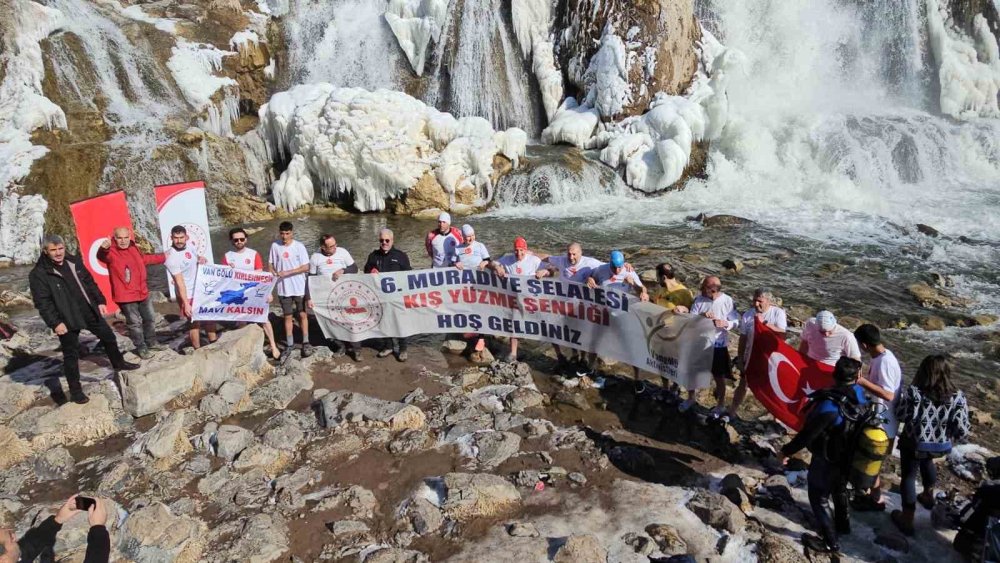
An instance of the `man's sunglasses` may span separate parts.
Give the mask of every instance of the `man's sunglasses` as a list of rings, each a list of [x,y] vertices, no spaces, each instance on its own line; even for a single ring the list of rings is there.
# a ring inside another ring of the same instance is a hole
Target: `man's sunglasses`
[[[244,242],[247,240],[244,236],[244,238],[232,238],[231,241],[235,243],[236,242]]]
[[[388,243],[393,241],[390,239],[379,239],[379,241],[383,243]]]

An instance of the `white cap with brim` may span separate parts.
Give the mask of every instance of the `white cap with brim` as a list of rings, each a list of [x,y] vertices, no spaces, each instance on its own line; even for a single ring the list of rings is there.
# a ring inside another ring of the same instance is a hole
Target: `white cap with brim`
[[[443,212],[439,214],[438,219],[439,222],[445,222],[450,224],[451,222],[451,218],[449,213],[447,212]]]
[[[818,312],[815,318],[820,328],[825,331],[833,330],[837,326],[837,322],[836,318],[832,312],[825,310]]]
[[[470,236],[475,234],[475,232],[472,226],[468,224],[464,224],[461,229],[463,236]]]

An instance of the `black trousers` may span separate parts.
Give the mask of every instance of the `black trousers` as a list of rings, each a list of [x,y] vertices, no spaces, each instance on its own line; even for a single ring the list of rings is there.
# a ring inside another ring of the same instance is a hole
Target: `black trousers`
[[[837,528],[843,526],[850,520],[845,476],[837,465],[826,460],[823,455],[814,454],[808,469],[807,482],[807,489],[810,505],[821,535],[830,546],[838,545],[838,539]],[[828,502],[832,496],[834,511],[832,517],[828,507]]]
[[[115,334],[105,320],[101,317],[88,305],[82,311],[86,324],[86,329],[97,337],[103,345],[112,364],[116,368],[122,364],[124,360],[123,356],[118,347]],[[63,351],[63,373],[71,391],[78,391],[83,390],[80,381],[79,360],[80,356],[79,345],[80,330],[71,330],[58,337]]]

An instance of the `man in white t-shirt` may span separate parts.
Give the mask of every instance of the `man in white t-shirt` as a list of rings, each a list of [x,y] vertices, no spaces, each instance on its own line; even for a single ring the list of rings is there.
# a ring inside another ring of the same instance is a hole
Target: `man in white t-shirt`
[[[185,228],[181,225],[176,225],[171,230],[171,247],[166,250],[165,266],[174,281],[176,292],[176,296],[182,315],[189,320],[189,335],[192,347],[196,349],[200,348],[200,330],[203,325],[206,330],[209,344],[213,343],[217,338],[214,322],[192,321],[193,292],[195,288],[198,266],[205,263],[206,259],[198,254],[196,248],[188,243],[189,238]]]
[[[508,276],[534,276],[542,262],[541,258],[529,251],[527,242],[522,236],[514,239],[514,254],[508,254],[493,262],[493,267],[496,275],[502,278]],[[508,362],[517,362],[518,338],[510,337],[510,352],[507,358]]]
[[[738,357],[741,378],[734,395],[731,407],[721,416],[726,422],[731,416],[735,416],[748,391],[748,383],[745,373],[745,367],[747,359],[746,345],[755,326],[756,319],[760,319],[763,324],[783,339],[787,329],[787,319],[786,312],[780,307],[774,305],[774,296],[770,289],[761,287],[756,289],[754,293],[753,308],[748,310],[742,315],[739,328]]]
[[[302,243],[294,239],[293,224],[285,220],[279,226],[279,239],[273,242],[270,249],[268,265],[269,271],[278,277],[277,289],[284,319],[286,347],[281,356],[281,362],[287,361],[294,347],[294,332],[293,313],[297,313],[302,334],[302,347],[301,354],[304,359],[314,352],[309,342],[308,317],[305,305],[306,285],[306,275],[310,268],[308,251]]]
[[[550,256],[544,260],[542,266],[535,273],[537,278],[558,276],[566,280],[581,283],[585,282],[594,270],[604,263],[591,257],[583,256],[582,245],[577,242],[573,242],[568,245],[565,256]],[[557,359],[556,372],[566,371],[571,362],[579,363],[583,357],[575,348],[571,352],[571,358],[567,359],[558,345],[553,344]],[[585,372],[586,366],[581,366]]]
[[[695,298],[690,309],[690,314],[701,315],[712,320],[716,326],[717,336],[714,345],[712,366],[711,370],[715,381],[715,397],[717,404],[712,411],[712,415],[717,418],[724,416],[726,387],[726,378],[732,378],[731,361],[728,349],[729,331],[737,328],[739,318],[732,298],[721,291],[721,279],[713,275],[704,279],[701,285],[701,294]],[[689,398],[679,406],[681,411],[685,412],[695,404],[695,390],[689,390]]]
[[[320,237],[320,244],[319,251],[312,254],[310,258],[309,276],[324,276],[336,281],[344,274],[358,273],[358,268],[352,256],[346,249],[337,246],[335,237],[329,234],[325,234]],[[360,360],[359,352],[352,342],[344,342],[334,341],[337,346],[333,351],[334,357],[341,357],[346,351],[355,362]],[[307,292],[307,309],[313,309],[314,305]]]
[[[248,235],[243,228],[237,227],[229,230],[229,237],[234,249],[225,253],[222,263],[237,270],[250,271],[263,271],[264,267],[260,254],[255,250],[247,246]],[[277,360],[280,356],[270,321],[259,323],[267,336],[273,358]],[[272,302],[273,296],[269,294],[267,298],[267,304]],[[240,327],[246,323],[239,323]]]
[[[899,423],[895,412],[903,382],[901,366],[894,354],[884,346],[879,329],[872,324],[863,324],[855,330],[854,335],[860,348],[866,352],[871,358],[867,372],[858,382],[872,398],[872,400],[885,406],[884,412],[881,413],[884,419],[883,428],[890,440],[890,453],[898,430]],[[881,481],[879,477],[871,490],[866,494],[856,493],[853,504],[856,510],[885,510],[885,504],[881,499]]]
[[[613,250],[610,254],[610,262],[593,269],[586,281],[588,287],[595,288],[599,287],[631,295],[636,295],[644,302],[649,302],[649,294],[635,270],[626,269],[625,255],[619,250]],[[597,354],[592,352],[588,356],[588,366],[590,371],[596,370]],[[639,374],[639,369],[633,366],[634,377],[638,382]]]
[[[454,247],[450,260],[451,264],[459,269],[482,270],[486,269],[490,263],[490,257],[489,252],[484,244],[476,240],[476,236],[475,231],[471,225],[467,224],[461,228],[463,238],[465,242]]]
[[[428,233],[425,239],[426,252],[431,259],[431,268],[443,268],[452,266],[451,258],[456,247],[464,242],[461,232],[451,225],[451,218],[449,213],[443,212],[438,215],[438,227]]]
[[[851,332],[837,323],[836,318],[831,311],[823,310],[806,322],[801,333],[799,351],[803,355],[833,367],[841,356],[846,356],[861,361],[861,356],[857,341]]]

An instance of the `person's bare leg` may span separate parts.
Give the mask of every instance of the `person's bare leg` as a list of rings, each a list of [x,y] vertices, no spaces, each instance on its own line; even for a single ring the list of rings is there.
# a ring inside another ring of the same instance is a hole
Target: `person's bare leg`
[[[309,344],[309,325],[308,314],[304,311],[299,313],[300,328],[302,333],[302,341],[303,345]]]
[[[732,404],[730,411],[734,416],[745,399],[748,389],[748,384],[745,375],[741,377],[741,378],[738,386],[734,393]]]
[[[518,348],[518,339],[512,337],[510,340],[510,353],[511,359],[516,360],[517,356]]]
[[[270,345],[272,357],[275,359],[279,358],[280,354],[276,344],[273,328],[270,321],[266,321],[261,324]]]
[[[284,324],[286,339],[286,343],[290,343],[289,348],[291,348],[291,346],[294,342],[294,329],[293,316],[289,314],[284,316]]]
[[[204,326],[207,334],[208,342],[213,343],[217,340],[216,323],[212,322],[206,322]]]
[[[200,348],[200,330],[201,326],[200,322],[192,322],[189,331],[189,337],[193,348],[196,349]]]

